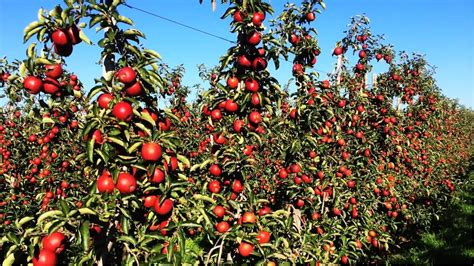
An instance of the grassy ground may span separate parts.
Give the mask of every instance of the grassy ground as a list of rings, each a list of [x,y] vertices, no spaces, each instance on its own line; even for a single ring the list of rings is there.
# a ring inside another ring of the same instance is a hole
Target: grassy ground
[[[390,264],[410,264],[423,265],[430,264],[469,265],[474,265],[474,249],[473,234],[474,208],[474,168],[472,163],[471,166],[469,180],[464,188],[459,188],[455,195],[451,208],[440,219],[434,229],[422,234],[420,239],[411,244],[390,258]]]

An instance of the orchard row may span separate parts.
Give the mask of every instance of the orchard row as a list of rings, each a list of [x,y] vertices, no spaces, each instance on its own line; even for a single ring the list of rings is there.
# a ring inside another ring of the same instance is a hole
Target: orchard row
[[[471,156],[474,114],[443,95],[436,85],[431,68],[421,56],[398,53],[370,31],[367,18],[355,16],[341,41],[330,51],[339,61],[337,73],[322,80],[313,69],[321,52],[315,28],[317,17],[327,6],[320,0],[303,0],[300,5],[288,4],[272,23],[266,17],[274,12],[268,2],[257,0],[232,0],[222,18],[230,20],[230,31],[237,33],[237,40],[214,68],[199,70],[208,87],[193,103],[186,100],[191,88],[181,82],[183,69],[166,66],[157,53],[138,44],[145,34],[131,27],[132,21],[117,12],[124,2],[100,3],[89,1],[70,1],[49,11],[40,9],[37,20],[26,27],[24,42],[36,36],[37,42],[29,46],[26,60],[0,61],[1,84],[8,101],[0,115],[0,255],[6,265],[32,263],[36,265],[75,264],[149,264],[159,262],[182,264],[204,263],[301,264],[379,262],[420,228],[428,228],[449,205],[452,191],[463,184],[464,166]],[[100,58],[114,58],[115,66],[97,77],[94,88],[85,88],[79,78],[67,69],[67,57],[74,57],[73,45],[92,44],[83,32],[86,26],[106,33],[99,42]],[[296,91],[290,94],[268,70],[269,62],[278,66],[281,59],[293,60],[292,81]],[[366,78],[375,64],[384,64],[389,69],[369,85]],[[164,99],[169,100],[169,107],[158,106]]]

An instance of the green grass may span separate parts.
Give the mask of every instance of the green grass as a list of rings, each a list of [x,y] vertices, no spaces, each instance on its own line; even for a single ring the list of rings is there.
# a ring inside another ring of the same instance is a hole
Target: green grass
[[[404,247],[395,254],[390,257],[389,264],[413,264],[417,265],[438,264],[461,265],[459,264],[469,265],[473,265],[474,261],[474,253],[472,224],[474,220],[474,167],[471,168],[468,180],[464,187],[458,187],[451,205],[448,210],[433,227],[434,229],[424,232],[418,240]]]

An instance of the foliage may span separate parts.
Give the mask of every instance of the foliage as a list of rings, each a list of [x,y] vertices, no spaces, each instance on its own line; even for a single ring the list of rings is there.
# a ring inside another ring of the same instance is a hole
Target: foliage
[[[339,61],[336,73],[323,81],[313,68],[320,53],[317,32],[312,23],[326,7],[321,0],[303,0],[301,5],[287,4],[268,29],[264,27],[266,17],[274,11],[269,3],[257,0],[231,1],[222,18],[231,18],[230,31],[237,34],[236,44],[221,57],[217,67],[200,69],[200,75],[210,85],[194,102],[186,102],[191,87],[181,83],[184,70],[181,66],[172,68],[164,63],[157,52],[145,48],[140,42],[146,35],[133,27],[133,21],[119,14],[120,1],[68,1],[49,12],[41,9],[37,19],[25,28],[25,41],[35,37],[38,42],[29,46],[26,60],[11,62],[0,60],[1,84],[9,103],[0,112],[0,212],[1,254],[5,265],[48,262],[76,264],[148,264],[166,262],[177,264],[224,263],[281,264],[377,262],[384,259],[421,228],[435,227],[441,215],[452,206],[453,191],[466,185],[464,166],[471,155],[474,114],[443,95],[434,80],[432,69],[421,56],[396,51],[379,36],[372,33],[367,17],[355,16],[333,52]],[[92,44],[81,29],[94,26],[104,37],[97,43],[106,70],[85,96],[79,78],[65,68],[66,57],[72,54],[74,45]],[[292,75],[297,91],[290,95],[266,67],[272,62],[278,69],[280,60],[293,60]],[[366,78],[374,64],[388,64],[389,69],[370,84]],[[443,247],[445,242],[433,241],[432,235],[424,234],[422,239]]]
[[[469,178],[466,183],[455,192],[450,203],[451,208],[440,215],[440,220],[434,222],[434,227],[428,230],[421,228],[422,232],[413,236],[421,235],[420,238],[415,237],[408,242],[401,246],[400,250],[394,255],[389,258],[392,263],[401,264],[436,264],[440,263],[451,264],[467,264],[474,259],[474,250],[472,238],[472,223],[471,223],[473,212],[473,181],[474,175],[472,166],[473,162],[471,157],[469,174]]]

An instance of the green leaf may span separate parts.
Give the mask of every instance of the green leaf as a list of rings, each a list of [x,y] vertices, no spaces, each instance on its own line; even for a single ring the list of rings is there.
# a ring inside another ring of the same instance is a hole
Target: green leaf
[[[65,216],[70,217],[74,215],[79,211],[76,210],[72,210]]]
[[[64,228],[64,226],[66,223],[66,221],[63,221],[59,220],[55,222],[50,226],[50,228],[48,230],[48,234],[52,234],[50,233],[55,232],[61,229],[62,228]]]
[[[145,38],[145,36],[142,32],[135,29],[130,29],[126,30],[122,33],[126,36],[139,36],[143,38]]]
[[[118,207],[123,215],[123,218],[132,219],[132,218],[129,213],[128,210],[125,209],[121,207]]]
[[[126,242],[130,243],[135,246],[137,243],[137,241],[133,238],[129,236],[125,236],[124,235],[120,236],[117,240],[118,241]]]
[[[120,4],[121,4],[122,0],[113,0],[111,6],[111,7],[115,8],[116,7]]]
[[[88,124],[84,129],[82,133],[84,135],[82,136],[87,136],[93,127],[94,127],[99,123],[95,120],[94,120]]]
[[[38,57],[40,58],[35,58],[34,61],[35,65],[49,65],[54,63],[54,62],[46,58],[44,58]]]
[[[87,220],[83,222],[80,228],[82,246],[84,251],[87,251],[89,248],[89,242],[90,232],[89,230],[90,226],[90,222]]]
[[[193,172],[199,168],[200,168],[200,164],[196,164],[194,165],[190,168],[190,172]]]
[[[62,24],[63,22],[64,24],[67,19],[69,11],[72,8],[68,7],[64,9],[61,13],[60,17],[62,21]]]
[[[119,145],[126,149],[127,149],[127,146],[125,142],[117,138],[113,137],[108,136],[110,137],[107,137],[107,138],[109,141]]]
[[[29,58],[33,58],[35,55],[35,53],[36,43],[31,43],[27,49],[27,55]]]
[[[10,254],[4,259],[4,260],[2,264],[2,266],[10,266],[14,264],[15,260],[15,254],[14,252]]]
[[[34,35],[38,33],[40,33],[42,35],[45,28],[41,27],[39,27],[34,29],[31,31],[27,33],[29,34],[25,36],[25,42],[29,39]],[[37,39],[41,40],[41,38],[39,38]]]
[[[180,121],[180,119],[175,115],[174,115],[170,109],[164,109],[164,111],[169,118],[175,121]]]
[[[135,123],[136,126],[146,133],[146,135],[151,136],[152,134],[151,130],[144,125],[145,124],[139,123]]]
[[[201,227],[201,225],[196,223],[183,223],[178,226],[183,227],[191,227],[196,228]]]
[[[26,70],[27,70],[26,67],[25,63],[23,63],[19,66],[19,70],[20,76],[25,76]]]
[[[8,238],[5,236],[3,236],[0,240],[0,245],[4,245],[3,244],[8,242]]]
[[[19,238],[12,232],[8,232],[10,233],[6,233],[8,234],[6,235],[9,240],[14,243],[18,245],[20,242]]]
[[[89,23],[89,28],[91,28],[95,25],[101,21],[102,21],[102,16],[98,15],[94,15],[96,16],[91,16],[91,19]]]
[[[177,159],[183,163],[184,164],[189,168],[190,166],[190,162],[185,156],[181,155],[178,154],[177,157]]]
[[[43,23],[44,21],[43,12],[43,8],[40,8],[37,13],[37,18],[40,23]]]
[[[88,208],[81,208],[78,210],[81,215],[86,215],[84,214],[91,215],[95,215],[96,217],[97,213],[96,212]]]
[[[90,260],[91,258],[91,253],[87,254],[89,255],[84,255],[79,262],[78,265],[84,265],[86,261]]]
[[[118,22],[122,22],[127,24],[129,25],[133,25],[133,21],[130,19],[124,16],[118,16],[117,19]]]
[[[86,35],[82,29],[81,31],[80,29],[79,34],[80,39],[87,43],[87,44],[92,45],[92,43],[88,37]]]
[[[103,152],[100,150],[96,150],[96,152],[102,159],[106,164],[109,160],[109,157]]]
[[[144,120],[148,122],[155,127],[156,127],[156,123],[152,118],[149,113],[143,112],[140,113],[140,117],[143,121]]]
[[[29,33],[35,29],[42,25],[43,24],[37,21],[33,21],[35,22],[32,22],[26,26],[23,32],[24,32],[24,40],[25,42],[33,35]]]
[[[262,142],[260,136],[254,132],[249,132],[249,136],[250,135],[254,136],[257,140],[260,146],[262,145]]]
[[[70,210],[65,201],[64,200],[60,200],[61,209],[62,209],[64,216],[67,216],[70,211]]]
[[[224,19],[235,12],[236,10],[236,8],[234,7],[229,7],[224,13],[221,17],[221,19]]]
[[[87,146],[87,153],[89,162],[93,163],[94,162],[93,157],[94,152],[95,136],[94,136],[88,141]]]
[[[62,211],[56,210],[52,210],[47,212],[46,212],[39,216],[37,222],[37,224],[39,224],[44,220],[50,217],[55,216],[59,216],[63,214]]]
[[[29,217],[24,217],[18,221],[17,226],[17,227],[21,227],[22,226],[30,221],[34,220],[34,217],[28,216]]]
[[[153,57],[158,59],[162,58],[161,57],[156,51],[148,49],[144,49],[143,52],[149,54]]]
[[[213,199],[207,196],[206,196],[199,194],[195,194],[194,193],[193,198],[197,200],[202,200],[207,201],[213,204],[216,204],[216,201]]]
[[[188,181],[188,179],[184,174],[180,173],[178,173],[178,178],[179,176],[180,180],[184,181]]]
[[[280,210],[276,211],[271,214],[273,218],[274,217],[277,218],[281,215],[287,216],[288,218],[289,214],[288,211],[284,210]]]
[[[185,249],[186,243],[186,239],[183,231],[181,230],[179,230],[178,235],[178,245],[180,248],[180,259],[181,259],[185,257],[186,247]]]
[[[141,141],[139,141],[130,146],[128,150],[127,149],[128,153],[129,154],[130,154],[134,152],[136,150],[141,146],[143,142]]]
[[[130,219],[133,219],[129,216],[130,217],[126,217],[125,215],[121,217],[121,221],[122,229],[125,234],[128,234],[129,233],[130,225]],[[125,214],[123,209],[121,209],[123,214]]]
[[[74,93],[75,98],[80,99],[82,96],[82,92],[78,90],[73,90],[73,95]]]
[[[123,132],[125,136],[126,142],[129,143],[130,141],[130,132],[127,130],[123,131]]]
[[[211,225],[212,224],[208,216],[202,208],[198,208],[198,209],[202,215],[202,216],[206,221],[207,225]]]
[[[214,161],[213,159],[207,159],[207,160],[200,164],[199,163],[199,167],[201,170],[205,168],[206,166]]]
[[[55,7],[55,8],[50,11],[49,14],[50,16],[55,18],[59,18],[60,13],[62,12],[62,8],[58,5],[56,6]]]
[[[54,124],[54,120],[53,120],[49,117],[43,117],[42,119],[42,123],[45,124]]]

